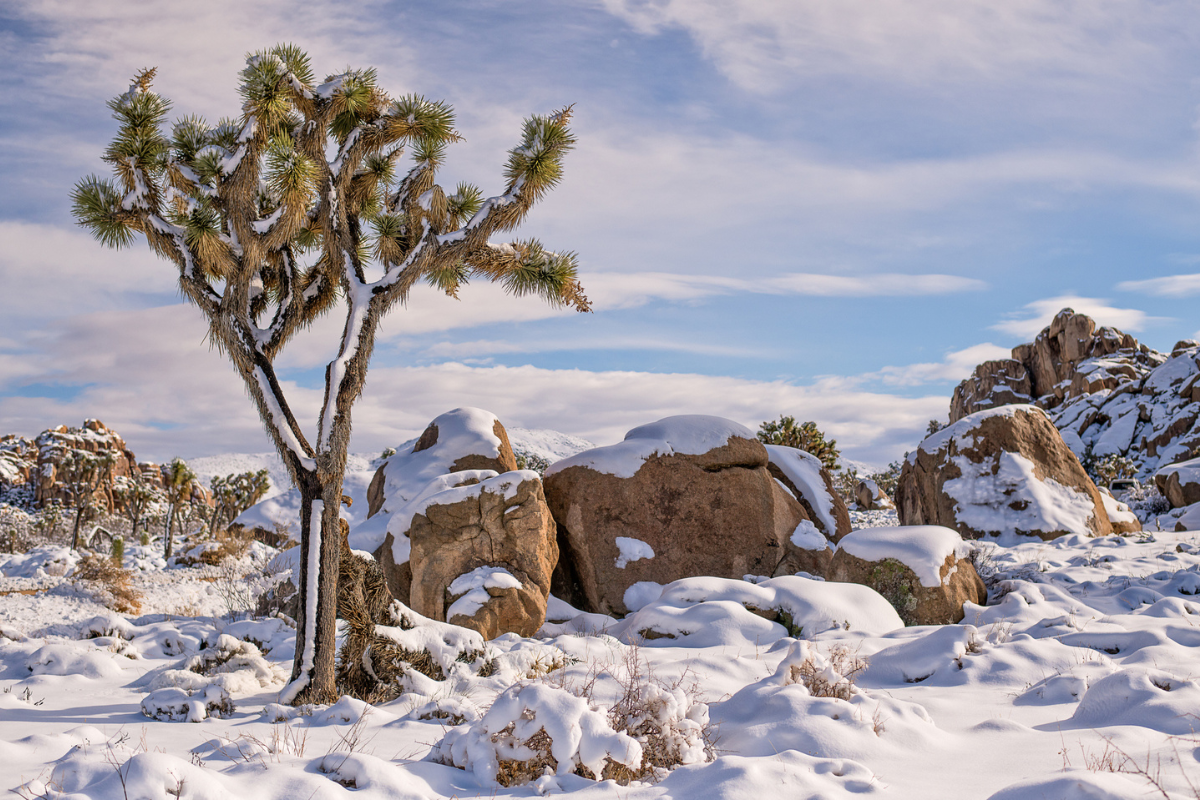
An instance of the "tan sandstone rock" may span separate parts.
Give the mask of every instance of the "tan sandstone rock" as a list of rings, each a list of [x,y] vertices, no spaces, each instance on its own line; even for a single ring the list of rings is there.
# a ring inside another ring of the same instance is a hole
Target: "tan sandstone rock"
[[[1100,494],[1043,410],[1026,404],[977,412],[927,438],[905,461],[895,497],[901,525],[941,525],[958,531],[963,537],[978,538],[984,535],[1026,534],[1049,540],[1068,533],[1103,536],[1113,532]]]
[[[631,430],[621,443],[586,451],[552,465],[545,474],[546,497],[559,528],[560,568],[555,577],[555,594],[583,610],[621,615],[635,609],[654,587],[687,577],[710,576],[741,579],[746,574],[771,576],[798,571],[822,574],[829,550],[797,499],[769,473],[767,450],[747,428],[722,418],[695,415],[672,417]]]
[[[806,515],[830,541],[836,541],[851,530],[851,522],[846,504],[834,488],[831,475],[818,458],[799,449],[778,445],[766,445],[769,460],[768,469],[772,476],[783,484],[804,509]]]
[[[441,474],[469,470],[491,470],[500,473],[516,470],[517,464],[505,428],[494,415],[481,409],[467,407],[446,412],[432,421],[410,450],[393,455],[379,466],[368,489],[369,517],[379,512],[388,496],[419,483],[416,492],[429,480]]]
[[[1155,475],[1154,479],[1160,493],[1170,501],[1172,508],[1180,508],[1200,502],[1200,457],[1162,467]]]
[[[489,639],[508,632],[531,637],[544,622],[551,577],[559,557],[554,523],[546,503],[539,475],[531,471],[511,471],[470,485],[453,488],[428,496],[424,508],[414,514],[409,529],[411,577],[410,606],[421,615],[472,629]]]
[[[859,510],[865,510],[894,509],[894,502],[880,488],[876,482],[870,479],[865,479],[860,481],[856,487],[855,498]]]
[[[854,531],[843,538],[833,556],[829,579],[838,582],[857,583],[871,587],[891,603],[906,625],[954,624],[964,619],[964,603],[986,604],[986,588],[969,559],[970,549],[955,531],[941,526],[873,527]]]

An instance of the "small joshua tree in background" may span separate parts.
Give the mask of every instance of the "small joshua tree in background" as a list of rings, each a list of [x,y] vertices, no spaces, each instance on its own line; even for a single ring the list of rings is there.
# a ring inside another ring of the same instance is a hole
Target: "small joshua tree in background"
[[[191,503],[197,479],[195,472],[180,458],[175,458],[168,464],[163,467],[163,479],[167,496],[168,508],[165,524],[164,558],[171,558],[173,550],[173,531],[177,517],[182,507]]]
[[[115,460],[110,452],[92,453],[78,449],[70,449],[63,457],[59,470],[60,480],[70,494],[70,500],[75,509],[75,514],[72,535],[72,549],[78,549],[80,532],[83,522],[92,517],[98,509],[95,494],[99,487],[110,480]]]
[[[262,470],[213,477],[210,482],[214,505],[209,527],[211,533],[215,535],[221,524],[229,524],[239,515],[259,501],[271,489],[268,470]]]
[[[562,178],[563,160],[575,141],[569,129],[570,109],[526,119],[520,143],[508,153],[503,194],[485,200],[479,188],[465,183],[448,193],[435,181],[449,145],[459,140],[450,106],[413,95],[391,97],[378,86],[374,69],[354,69],[318,80],[305,53],[287,44],[248,56],[241,78],[240,117],[213,125],[191,116],[164,130],[171,103],[150,89],[156,71],[141,71],[128,91],[108,103],[120,127],[104,155],[116,180],[88,177],[75,185],[74,216],[104,245],[122,247],[144,235],[151,249],[178,269],[180,289],[208,320],[210,341],[232,360],[300,495],[299,617],[292,680],[280,699],[291,704],[335,700],[336,590],[340,549],[339,515],[354,404],[362,393],[380,319],[390,310],[406,302],[414,285],[425,281],[453,296],[471,277],[499,282],[513,295],[537,295],[556,305],[591,309],[579,283],[575,255],[548,252],[535,239],[492,244],[491,235],[519,227],[531,208]],[[345,310],[336,356],[326,367],[323,407],[309,438],[293,411],[275,369],[276,358],[294,335],[340,304]],[[397,180],[405,145],[411,148],[411,168]]]
[[[797,425],[795,418],[791,416],[781,416],[779,420],[763,422],[757,435],[760,441],[766,444],[781,445],[800,449],[818,458],[827,469],[833,472],[838,470],[840,453],[835,439],[825,439],[825,434],[818,428],[815,422],[807,421]]]

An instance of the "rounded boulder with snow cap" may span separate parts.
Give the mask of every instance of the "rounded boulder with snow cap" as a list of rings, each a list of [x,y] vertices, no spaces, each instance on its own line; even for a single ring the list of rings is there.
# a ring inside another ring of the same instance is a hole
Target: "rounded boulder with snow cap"
[[[939,526],[909,526],[868,528],[854,531],[842,538],[833,557],[828,578],[832,581],[863,584],[874,589],[889,601],[906,624],[951,624],[964,619],[964,603],[985,604],[987,597],[986,588],[969,560],[971,549],[954,530]]]
[[[957,530],[964,537],[1031,535],[1048,540],[1064,535],[1107,536],[1113,531],[1100,493],[1044,411],[1036,406],[1014,405],[974,413],[927,438],[904,462],[895,497],[901,525],[940,525]]]
[[[809,560],[810,536],[791,540],[807,517],[801,504],[768,472],[768,451],[749,429],[729,420],[711,416],[674,416],[631,430],[620,443],[583,452],[553,464],[545,474],[546,498],[558,527],[560,567],[555,576],[555,594],[586,611],[620,615],[636,609],[627,599],[627,592],[702,575],[741,579],[744,575],[772,576]]]

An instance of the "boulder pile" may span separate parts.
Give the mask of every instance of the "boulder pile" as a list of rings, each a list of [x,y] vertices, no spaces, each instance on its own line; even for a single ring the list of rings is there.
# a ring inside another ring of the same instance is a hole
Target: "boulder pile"
[[[494,414],[477,408],[459,408],[435,418],[413,446],[386,459],[378,468],[369,488],[370,516],[351,534],[356,546],[370,548],[382,567],[391,595],[423,616],[468,627],[489,638],[509,632],[530,636],[544,623],[551,578],[558,558],[554,523],[546,503],[540,478],[534,471],[519,471],[505,429]]]
[[[1118,329],[1098,326],[1091,318],[1064,308],[1032,342],[1014,347],[1011,359],[984,362],[954,390],[949,416],[952,423],[980,411],[1015,404],[1033,404],[1046,410],[1067,444],[1080,459],[1124,456],[1133,461],[1143,482],[1162,467],[1200,455],[1200,340],[1179,341],[1168,355],[1153,350]]]
[[[1103,537],[1113,532],[1103,497],[1041,407],[1018,405],[977,412],[928,437],[904,462],[895,496],[901,525],[940,525],[957,531],[964,537],[1031,535],[1048,540],[1069,533]]]

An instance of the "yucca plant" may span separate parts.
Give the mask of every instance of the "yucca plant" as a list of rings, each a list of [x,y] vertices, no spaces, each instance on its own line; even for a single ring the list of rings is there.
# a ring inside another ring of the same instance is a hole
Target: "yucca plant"
[[[454,296],[471,277],[497,281],[514,295],[536,294],[556,305],[591,309],[577,278],[575,254],[547,252],[535,239],[494,245],[491,235],[518,227],[529,211],[562,177],[563,158],[576,142],[569,129],[570,108],[526,119],[520,143],[509,152],[503,193],[486,199],[476,186],[462,184],[449,193],[435,181],[449,145],[459,140],[450,106],[414,95],[391,97],[378,85],[374,69],[353,69],[318,81],[306,54],[293,45],[281,45],[249,56],[241,75],[241,114],[213,125],[195,117],[182,118],[167,130],[170,102],[152,90],[153,68],[137,74],[129,90],[109,103],[120,128],[103,156],[115,173],[111,180],[92,176],[77,183],[73,194],[75,218],[106,246],[123,247],[143,235],[153,251],[176,266],[182,292],[208,318],[211,340],[235,365],[302,498],[300,598],[296,658],[284,702],[331,702],[334,698],[336,584],[339,555],[338,517],[354,404],[362,391],[379,321],[384,314],[407,299],[413,286],[425,281]],[[274,369],[275,360],[295,334],[338,306],[345,317],[337,355],[327,366],[323,407],[311,438],[294,415]]]

